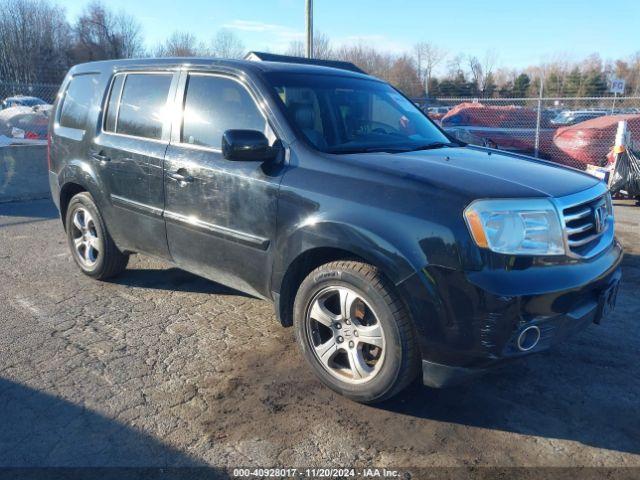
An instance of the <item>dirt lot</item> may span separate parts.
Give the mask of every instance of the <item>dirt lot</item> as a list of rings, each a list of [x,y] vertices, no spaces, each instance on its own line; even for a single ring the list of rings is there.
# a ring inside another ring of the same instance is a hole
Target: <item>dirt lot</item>
[[[375,407],[357,405],[325,389],[313,376],[296,349],[291,329],[281,329],[272,312],[272,306],[140,255],[132,258],[128,271],[112,283],[100,283],[83,276],[73,264],[57,214],[50,201],[0,204],[0,466],[163,466],[170,465],[261,466],[280,465],[477,466],[481,465],[592,466],[640,466],[640,239],[640,207],[617,204],[619,235],[625,245],[624,278],[617,311],[601,326],[594,326],[570,340],[565,348],[514,363],[467,386],[437,392],[416,384],[397,399]]]

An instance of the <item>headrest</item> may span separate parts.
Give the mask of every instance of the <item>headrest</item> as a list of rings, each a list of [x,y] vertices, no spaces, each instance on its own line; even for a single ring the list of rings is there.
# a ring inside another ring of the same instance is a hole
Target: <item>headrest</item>
[[[299,128],[304,129],[314,129],[315,125],[315,116],[314,111],[311,105],[307,104],[292,104],[293,110],[294,119]]]

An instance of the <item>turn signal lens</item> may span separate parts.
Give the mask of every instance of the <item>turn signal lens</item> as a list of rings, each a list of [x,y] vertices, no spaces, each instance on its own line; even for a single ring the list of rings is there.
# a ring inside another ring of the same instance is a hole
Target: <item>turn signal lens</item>
[[[474,240],[479,247],[484,248],[488,248],[488,242],[478,213],[474,210],[467,209],[465,212],[465,217],[467,221],[469,228]]]

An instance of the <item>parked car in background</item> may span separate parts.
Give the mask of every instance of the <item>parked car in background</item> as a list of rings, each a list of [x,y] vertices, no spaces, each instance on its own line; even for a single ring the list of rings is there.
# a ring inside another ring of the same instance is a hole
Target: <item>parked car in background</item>
[[[525,154],[533,154],[535,150],[535,137],[537,121],[537,111],[531,108],[510,105],[504,106],[490,106],[480,103],[461,103],[450,110],[441,120],[442,127],[449,133],[463,142]],[[554,129],[550,128],[547,116],[542,116],[541,121],[540,140],[539,147],[542,152],[552,143]]]
[[[1,104],[0,109],[5,109],[13,107],[23,106],[30,107],[41,105],[47,105],[49,103],[40,98],[32,96],[17,95],[17,96],[8,97],[3,100]]]
[[[621,274],[622,248],[616,239],[611,198],[604,183],[587,174],[539,160],[460,143],[441,130],[405,96],[384,81],[351,71],[305,64],[192,58],[106,61],[75,66],[63,81],[50,122],[49,179],[53,199],[59,209],[73,260],[85,275],[104,280],[125,270],[130,254],[138,252],[163,258],[183,269],[275,303],[276,316],[284,326],[293,326],[303,356],[321,381],[341,394],[360,402],[377,402],[393,396],[419,376],[429,386],[442,387],[483,372],[496,364],[550,348],[572,333],[606,317],[614,304]]]
[[[50,105],[45,104],[31,107],[25,106],[14,106],[0,111],[0,135],[4,137],[8,137],[12,143],[30,143],[33,141],[42,141],[46,140],[49,120]]]
[[[553,156],[561,163],[585,169],[587,165],[605,166],[610,161],[607,156],[614,145],[618,122],[622,120],[626,120],[633,139],[635,131],[635,137],[640,140],[640,114],[629,114],[625,115],[612,115],[602,116],[567,127],[561,128],[556,131],[553,140],[554,151]]]
[[[427,107],[426,112],[429,117],[430,118],[434,120],[440,121],[451,109],[451,107],[441,106],[439,107]]]
[[[550,124],[557,127],[574,125],[575,124],[603,116],[608,114],[608,112],[603,110],[589,110],[575,111],[567,110],[560,113],[555,117],[550,120]]]

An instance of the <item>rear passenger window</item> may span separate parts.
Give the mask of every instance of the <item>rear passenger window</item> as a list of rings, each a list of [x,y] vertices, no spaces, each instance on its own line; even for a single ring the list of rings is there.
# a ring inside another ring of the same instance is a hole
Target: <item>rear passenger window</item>
[[[64,127],[84,130],[86,127],[87,116],[95,95],[98,83],[98,74],[85,74],[73,77],[66,91],[62,104],[59,120],[59,124]]]
[[[262,131],[269,138],[273,138],[273,134],[248,91],[239,83],[228,78],[206,75],[189,75],[187,84],[181,140],[182,143],[211,147],[217,149],[221,148],[221,139],[224,131],[231,129],[245,129]]]
[[[167,117],[167,100],[173,74],[126,74],[115,78],[108,103],[104,130],[122,134],[153,139],[161,139],[163,125]],[[123,83],[121,95],[119,85]],[[120,101],[118,106],[118,96]]]

